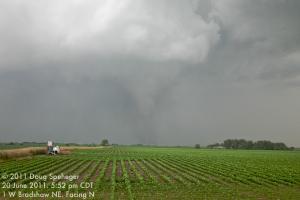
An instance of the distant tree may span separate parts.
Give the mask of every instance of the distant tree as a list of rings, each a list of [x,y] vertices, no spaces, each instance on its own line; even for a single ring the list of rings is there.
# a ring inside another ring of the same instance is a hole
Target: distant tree
[[[284,143],[280,142],[281,143],[273,143],[273,149],[278,150],[285,150],[289,149]]]
[[[261,141],[254,142],[254,149],[270,150],[274,149],[273,144],[269,141],[263,140],[259,140]]]
[[[197,149],[201,148],[200,147],[200,144],[196,144],[195,147]]]
[[[101,145],[104,146],[108,146],[109,144],[108,140],[107,139],[103,139],[101,142]]]
[[[223,146],[228,149],[233,148],[233,140],[232,139],[228,139],[223,142]]]
[[[246,149],[253,149],[253,141],[247,141],[246,145]]]
[[[248,141],[244,139],[228,139],[223,142],[223,146],[228,149],[252,149],[271,150],[288,150],[289,148],[283,143],[282,142],[278,143],[274,143],[270,141],[266,140],[262,140],[254,142],[252,141]]]

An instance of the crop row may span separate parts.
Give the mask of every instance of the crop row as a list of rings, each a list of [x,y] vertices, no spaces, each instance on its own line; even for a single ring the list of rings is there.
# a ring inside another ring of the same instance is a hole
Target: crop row
[[[276,155],[276,159],[270,158],[266,158],[258,154],[243,152],[243,157],[237,153],[234,157],[232,152],[220,151],[220,155],[215,153],[189,150],[190,154],[184,155],[185,150],[176,152],[168,149],[148,149],[147,152],[140,152],[133,149],[128,150],[120,148],[111,148],[102,150],[82,150],[70,155],[62,156],[40,156],[32,159],[14,160],[0,163],[0,181],[4,181],[2,174],[19,173],[33,173],[38,175],[61,174],[79,176],[77,180],[68,181],[69,184],[78,184],[82,182],[93,182],[95,187],[88,189],[94,191],[102,195],[103,199],[136,199],[139,195],[140,191],[145,191],[150,188],[149,191],[158,190],[167,190],[171,189],[175,191],[182,188],[234,188],[238,187],[245,188],[256,188],[261,187],[268,188],[300,186],[300,172],[295,164],[298,159],[289,159],[287,163],[286,158]],[[27,183],[31,181],[28,179],[9,179],[5,182]],[[78,191],[84,190],[82,188],[74,188],[70,190]],[[65,192],[69,188],[64,188],[60,190]],[[43,190],[52,191],[51,187]],[[52,180],[47,180],[46,183],[50,184]],[[263,158],[268,162],[262,163]]]

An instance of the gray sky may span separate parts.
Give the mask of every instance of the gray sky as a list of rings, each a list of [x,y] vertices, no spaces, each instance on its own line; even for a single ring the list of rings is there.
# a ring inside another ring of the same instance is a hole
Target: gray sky
[[[104,138],[108,138],[110,142],[128,144],[137,143],[167,145],[191,145],[198,143],[205,145],[230,138],[281,141],[289,145],[300,146],[300,1],[296,0],[198,0],[161,0],[157,1],[133,0],[116,0],[32,1],[5,0],[0,2],[0,141],[44,141],[48,139],[61,142],[98,143]]]

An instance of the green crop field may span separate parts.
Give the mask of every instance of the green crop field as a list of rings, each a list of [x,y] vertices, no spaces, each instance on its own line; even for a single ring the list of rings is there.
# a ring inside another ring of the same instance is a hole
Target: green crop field
[[[61,199],[94,199],[110,199],[296,199],[300,199],[300,151],[270,151],[248,150],[217,150],[182,148],[115,147],[109,148],[86,150],[75,150],[72,154],[66,155],[49,156],[43,155],[30,158],[4,161],[0,162],[1,181],[0,198],[9,199],[7,195],[11,192],[17,191],[23,194],[33,192],[52,194],[52,199],[58,199],[56,191],[61,192]],[[56,175],[63,175],[67,179],[59,180]],[[87,196],[76,196],[76,195],[87,194]],[[74,196],[69,196],[70,191]]]

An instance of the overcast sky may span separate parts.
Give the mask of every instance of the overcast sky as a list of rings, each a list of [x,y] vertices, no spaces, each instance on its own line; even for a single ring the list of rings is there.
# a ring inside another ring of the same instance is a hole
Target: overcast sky
[[[1,0],[0,5],[0,142],[20,141],[36,141],[43,142],[49,139],[59,142],[98,143],[105,137],[112,143],[132,144],[137,143],[167,145],[193,145],[197,143],[204,145],[222,141],[229,138],[242,138],[254,140],[271,140],[275,142],[284,142],[288,145],[300,146],[300,1],[296,0],[157,0],[81,0],[67,1]]]

